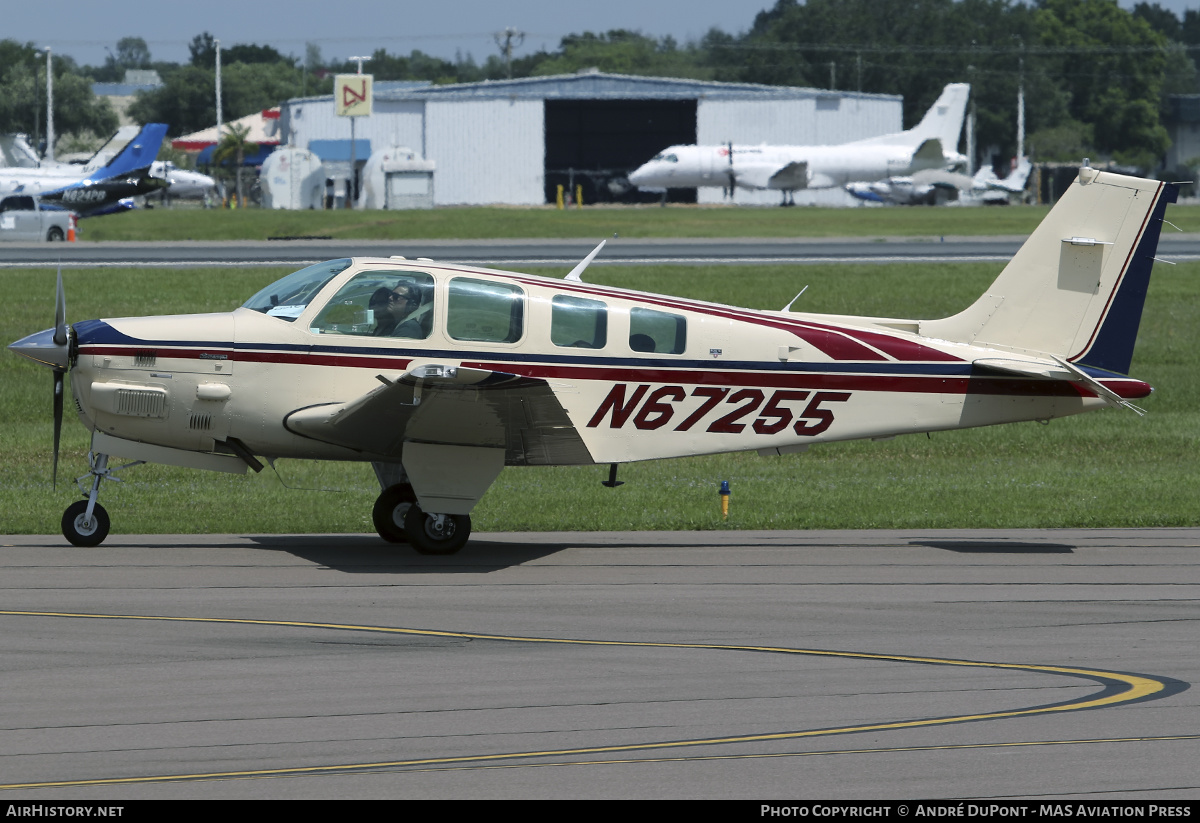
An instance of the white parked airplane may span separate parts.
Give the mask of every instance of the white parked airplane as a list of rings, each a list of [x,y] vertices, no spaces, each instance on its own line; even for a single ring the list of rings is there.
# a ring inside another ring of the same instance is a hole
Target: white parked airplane
[[[846,191],[858,199],[870,202],[901,205],[937,205],[953,202],[963,205],[1007,205],[1013,195],[1022,195],[1033,167],[1028,158],[1023,156],[1006,178],[999,178],[990,164],[985,166],[973,177],[947,171],[933,170],[922,171],[910,176],[888,178],[882,181],[849,183],[845,187]]]
[[[55,370],[55,468],[63,404],[62,387],[68,372],[80,421],[92,432],[90,472],[80,479],[84,498],[66,508],[62,533],[75,545],[97,545],[108,534],[109,518],[96,498],[112,457],[237,473],[280,457],[373,462],[382,489],[373,511],[378,534],[435,555],[459,550],[471,531],[470,512],[505,466],[610,464],[610,483],[620,462],[753,450],[765,456],[802,451],[812,444],[1055,418],[1130,403],[1152,392],[1148,383],[1127,376],[1166,207],[1177,198],[1177,186],[1086,168],[982,297],[954,317],[932,320],[839,316],[749,309],[588,284],[579,279],[593,252],[563,280],[405,258],[353,258],[315,264],[269,285],[231,313],[89,320],[68,325],[60,275],[54,327],[14,342],[9,349]]]
[[[204,174],[179,168],[171,161],[156,161],[152,164],[150,174],[155,177],[166,179],[170,186],[162,193],[168,198],[180,198],[201,199],[214,194],[217,184],[213,178]]]
[[[964,164],[967,158],[956,152],[970,89],[969,84],[949,84],[916,127],[907,131],[838,145],[802,146],[749,146],[733,144],[709,146],[685,145],[671,146],[628,175],[629,182],[642,189],[713,187],[782,190],[784,204],[791,203],[794,190],[834,188],[855,181],[872,181],[898,175],[906,175],[922,169],[942,169]]]
[[[108,161],[99,159],[86,165],[58,164],[44,168],[0,167],[0,194],[11,193],[37,195],[44,204],[76,212],[81,216],[93,216],[132,207],[131,197],[159,190],[167,185],[166,180],[152,175],[151,168],[167,130],[166,124],[147,124],[138,131],[135,137]]]

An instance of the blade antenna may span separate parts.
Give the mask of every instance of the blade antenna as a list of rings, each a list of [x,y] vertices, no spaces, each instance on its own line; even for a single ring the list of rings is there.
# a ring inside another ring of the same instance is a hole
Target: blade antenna
[[[802,288],[792,300],[783,308],[782,312],[788,312],[791,310],[791,306],[802,296],[809,286],[807,285]]]
[[[605,245],[607,241],[603,239],[591,252],[566,275],[564,279],[568,281],[579,282],[583,282],[581,277],[582,273]]]

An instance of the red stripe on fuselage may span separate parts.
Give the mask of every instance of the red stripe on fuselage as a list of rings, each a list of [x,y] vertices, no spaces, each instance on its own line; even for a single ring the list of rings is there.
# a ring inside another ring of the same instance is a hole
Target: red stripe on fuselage
[[[533,378],[638,383],[872,391],[891,393],[928,393],[1025,396],[1094,396],[1091,392],[1075,384],[1059,381],[1043,381],[997,376],[950,376],[867,374],[820,372],[695,369],[604,365],[571,365],[491,362],[462,360],[463,366]],[[364,369],[404,370],[413,361],[411,356],[386,356],[339,353],[257,351],[245,349],[170,349],[154,345],[158,357],[194,360],[205,359],[202,355],[225,354],[231,362],[241,362]],[[1102,379],[1103,384],[1124,399],[1146,397],[1152,390],[1148,384],[1134,379]],[[80,352],[88,355],[133,356],[148,349],[146,345],[132,346],[82,346]],[[444,352],[435,357],[458,359],[462,353]]]

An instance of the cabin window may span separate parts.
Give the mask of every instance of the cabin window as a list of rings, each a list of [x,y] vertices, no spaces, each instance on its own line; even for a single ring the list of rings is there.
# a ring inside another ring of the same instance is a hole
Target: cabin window
[[[633,351],[666,354],[682,354],[686,347],[686,319],[682,316],[636,307],[630,310],[630,323],[629,346]]]
[[[426,339],[432,331],[434,300],[434,281],[431,275],[423,272],[388,270],[363,271],[343,285],[312,322],[311,332],[322,334],[338,334],[387,338]]]
[[[335,277],[351,265],[352,261],[346,258],[316,264],[292,273],[268,286],[250,298],[242,306],[291,323],[302,314],[314,297]]]
[[[510,343],[518,341],[523,333],[524,305],[524,292],[518,287],[511,284],[465,278],[454,278],[449,285],[447,311],[447,333],[456,340],[477,342]]]
[[[603,302],[574,296],[558,295],[552,301],[551,341],[555,346],[597,349],[603,348],[607,341],[607,306]]]

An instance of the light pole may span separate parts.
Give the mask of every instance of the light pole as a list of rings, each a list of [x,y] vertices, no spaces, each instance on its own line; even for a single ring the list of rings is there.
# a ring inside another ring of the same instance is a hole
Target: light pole
[[[38,158],[40,165],[40,160],[41,156],[40,151],[40,94],[39,86],[40,76],[40,59],[42,55],[40,50],[34,50],[35,61],[34,66],[35,66],[34,89],[35,96],[34,117],[34,138],[33,149]]]
[[[54,154],[54,145],[55,139],[53,117],[53,89],[52,72],[51,51],[50,47],[45,48],[47,67],[47,144],[46,157],[47,161],[53,163],[55,159]]]
[[[350,117],[351,125],[350,181],[350,189],[347,194],[347,208],[353,208],[357,193],[357,173],[356,164],[357,160],[355,126],[356,117]],[[357,75],[363,74],[363,63],[371,59],[370,56],[351,56],[348,60],[357,62]]]
[[[214,39],[215,53],[215,99],[217,127],[217,141],[220,142],[223,122],[222,99],[221,62],[221,54],[220,39]]]

